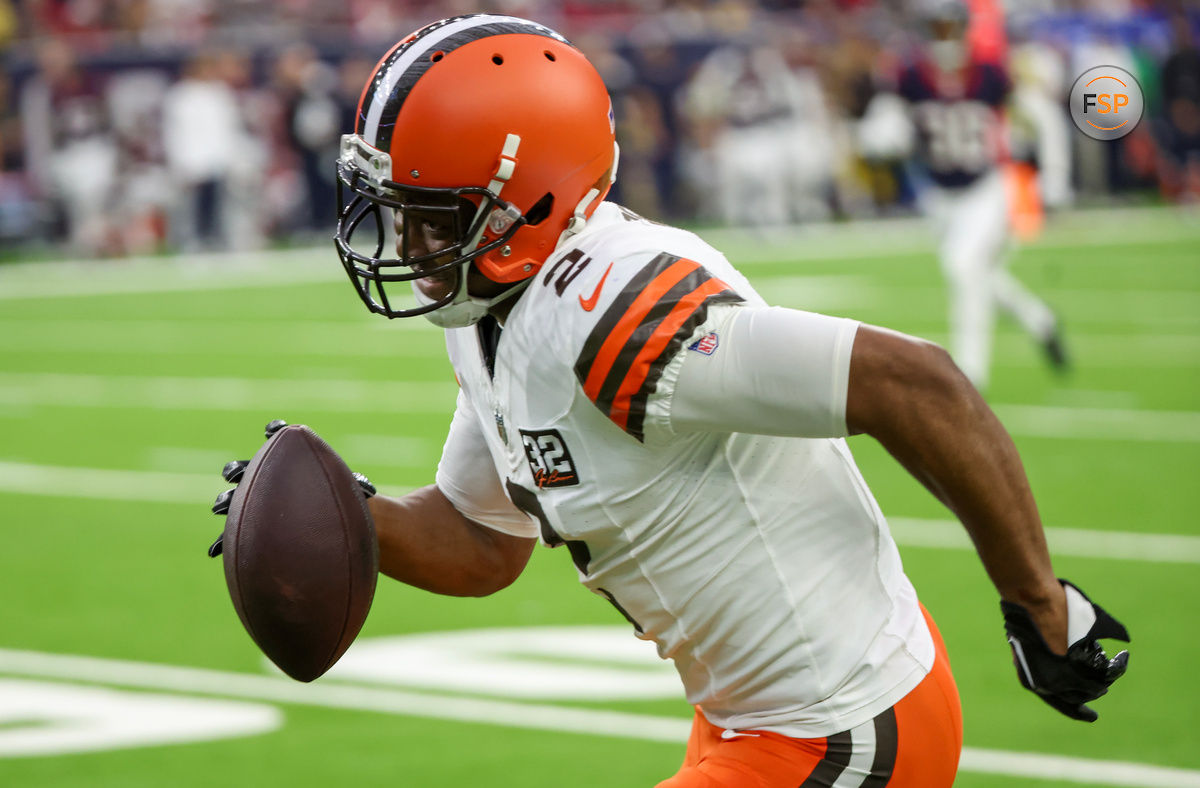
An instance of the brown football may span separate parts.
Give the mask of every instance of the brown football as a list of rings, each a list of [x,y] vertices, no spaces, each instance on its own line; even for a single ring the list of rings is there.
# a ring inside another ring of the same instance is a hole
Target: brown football
[[[305,425],[284,426],[263,444],[246,469],[231,501],[223,535],[224,573],[233,604],[246,630],[267,657],[290,677],[308,683],[325,673],[343,654],[360,630],[370,609],[378,573],[378,548],[373,524],[362,489],[338,454]]]

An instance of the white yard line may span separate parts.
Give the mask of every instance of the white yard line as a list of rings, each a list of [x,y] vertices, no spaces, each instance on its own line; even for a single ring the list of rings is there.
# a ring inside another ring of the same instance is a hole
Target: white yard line
[[[43,355],[49,353],[100,355],[142,355],[183,357],[209,355],[257,357],[293,356],[368,357],[402,359],[414,356],[433,359],[445,359],[445,345],[438,329],[427,321],[385,321],[381,319],[349,322],[290,320],[270,321],[168,321],[113,318],[106,320],[70,320],[52,314],[41,318],[0,318],[0,348],[2,352]]]
[[[1045,527],[1050,550],[1055,556],[1064,556],[1158,563],[1200,564],[1200,536],[1177,534],[1145,533],[1057,527]],[[955,520],[888,517],[890,529],[897,543],[904,546],[974,551],[973,546],[962,525]]]
[[[0,373],[0,405],[150,409],[155,410],[244,411],[268,409],[278,413],[303,409],[323,409],[341,412],[412,413],[450,413],[457,394],[457,388],[447,372],[446,381],[418,382],[321,379],[315,376],[299,379],[260,379],[220,377],[126,376],[56,373]]]
[[[746,229],[724,228],[701,229],[700,235],[740,265],[771,262],[852,259],[873,256],[885,258],[926,254],[932,257],[936,252],[936,240],[927,220],[918,217],[874,221],[826,223]],[[1200,212],[1193,208],[1181,210],[1121,208],[1070,211],[1055,215],[1047,224],[1046,233],[1027,246],[1036,249],[1106,247],[1115,244],[1158,245],[1200,240]],[[1087,259],[1075,257],[1071,261],[1087,263]]]
[[[107,469],[43,465],[0,460],[0,493],[19,494],[71,498],[149,502],[204,506],[229,485],[220,478],[220,466],[212,466],[212,473],[188,473]],[[383,492],[393,495],[403,494],[409,489],[380,485]]]
[[[439,329],[426,320],[300,321],[223,321],[210,323],[123,318],[72,320],[49,314],[40,317],[0,318],[0,352],[30,355],[60,354],[169,356],[179,358],[212,355],[251,357],[298,356],[364,357],[401,360],[413,357],[436,360],[445,359],[445,346]],[[1200,334],[1158,331],[1138,331],[1128,334],[1116,334],[1073,323],[1066,337],[1080,367],[1200,367]],[[890,297],[883,289],[853,277],[785,277],[782,284],[767,287],[772,300],[835,313],[879,304]],[[1006,366],[1040,367],[1046,363],[1025,335],[1004,332],[997,337],[998,362]],[[924,331],[922,337],[945,344],[949,336],[941,331]]]
[[[186,258],[75,263],[30,263],[13,266],[12,270],[0,271],[0,300],[58,299],[113,295],[287,287],[337,281],[345,276],[332,252],[328,261],[322,261],[316,250],[307,249],[285,252],[207,257],[201,262]]]
[[[212,473],[178,473],[41,465],[0,460],[0,493],[91,499],[155,502],[203,506],[225,487],[214,465]],[[1046,531],[1052,552],[1061,556],[1161,563],[1200,564],[1200,536],[1177,534],[1143,533],[1055,527],[1048,527]],[[974,549],[961,525],[952,519],[888,518],[894,538],[902,546],[963,550]],[[383,491],[394,496],[406,490],[385,486]],[[371,444],[368,448],[382,453],[383,446]]]
[[[226,487],[215,465],[211,474],[140,471],[53,466],[0,461],[0,492],[54,497],[205,505]]]
[[[960,764],[960,771],[1005,775],[1032,780],[1054,780],[1136,788],[1197,788],[1200,784],[1200,771],[1146,765],[1129,762],[1096,760],[1023,752],[1012,752],[964,747]]]
[[[882,310],[893,319],[917,314],[916,304],[933,304],[937,310],[924,316],[945,320],[946,286],[935,281],[918,284],[902,284],[890,283],[864,275],[820,276],[756,274],[751,271],[751,283],[768,303],[803,309],[812,309],[811,304],[831,304],[834,308],[856,312],[862,310]],[[1114,325],[1196,327],[1200,322],[1200,291],[1184,286],[1165,286],[1157,288],[1073,288],[1059,287],[1039,288],[1039,294],[1064,311],[1068,339],[1075,335],[1080,325],[1096,325],[1111,333]],[[791,270],[804,270],[799,265]]]
[[[376,687],[346,686],[327,681],[304,685],[283,678],[137,662],[5,649],[0,649],[0,673],[22,676],[104,684],[390,714],[536,730],[665,742],[682,747],[691,725],[688,719],[540,704],[446,696]],[[1200,771],[1125,762],[966,747],[963,752],[960,771],[1137,788],[1200,788]]]
[[[1143,442],[1188,443],[1200,442],[1200,411],[1141,410],[1006,404],[994,404],[993,408],[1008,430],[1015,435],[1034,437],[1050,437],[1063,439],[1108,440]]]
[[[46,279],[48,275],[65,279],[78,277],[85,279],[94,274],[121,273],[139,275],[148,271],[176,270],[190,275],[218,271],[260,271],[275,265],[287,265],[290,271],[306,263],[315,266],[324,262],[333,251],[331,241],[330,245],[314,245],[283,249],[273,249],[221,252],[180,253],[171,255],[138,255],[123,257],[92,259],[75,257],[56,260],[33,260],[10,263],[0,268],[0,283],[7,281],[36,281]],[[334,269],[341,273],[334,256]]]
[[[451,380],[430,382],[345,380],[311,377],[299,379],[260,379],[225,377],[132,376],[59,373],[0,372],[0,406],[19,407],[48,406],[58,407],[217,411],[227,412],[269,409],[278,413],[303,409],[325,409],[343,412],[414,413],[423,414],[450,413],[457,392]],[[1000,404],[992,405],[1010,432],[1017,436],[1161,443],[1200,443],[1200,411],[1180,411]]]
[[[446,696],[371,686],[346,686],[328,681],[305,685],[285,678],[117,660],[0,649],[0,673],[112,684],[184,692],[425,717],[473,723],[488,723],[548,730],[673,742],[686,742],[690,720],[556,706]]]
[[[330,243],[295,249],[93,260],[34,261],[0,266],[0,300],[82,297],[93,295],[273,287],[341,280],[345,276]],[[935,253],[935,240],[924,219],[916,218],[818,224],[753,229],[701,228],[698,233],[741,265],[787,261],[841,260],[875,256],[888,257]],[[1086,209],[1056,213],[1043,236],[1030,247],[1040,249],[1103,247],[1116,243],[1142,246],[1200,241],[1200,212],[1194,208],[1123,208],[1115,209]],[[1138,261],[1143,265],[1191,264],[1188,260],[1166,261],[1150,257]],[[1075,256],[1071,261],[1087,265],[1087,258]]]

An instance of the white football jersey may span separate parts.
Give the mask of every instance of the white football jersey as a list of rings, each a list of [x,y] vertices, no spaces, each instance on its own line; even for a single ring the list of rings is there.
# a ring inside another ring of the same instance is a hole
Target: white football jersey
[[[882,515],[841,438],[799,438],[670,429],[671,396],[683,353],[725,353],[711,318],[725,304],[764,305],[762,300],[722,255],[691,233],[646,221],[611,203],[603,203],[583,231],[557,250],[518,299],[506,321],[489,370],[486,334],[479,326],[447,331],[447,346],[462,391],[438,474],[438,485],[460,511],[487,526],[568,547],[583,584],[612,603],[679,671],[689,700],[714,724],[731,730],[766,729],[801,738],[822,737],[854,727],[887,709],[917,685],[933,665],[933,642]]]

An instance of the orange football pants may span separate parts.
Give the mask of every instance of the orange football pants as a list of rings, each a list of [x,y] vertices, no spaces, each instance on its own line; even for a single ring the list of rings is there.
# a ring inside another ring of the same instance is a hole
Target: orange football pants
[[[954,782],[962,746],[962,724],[960,700],[942,638],[930,615],[922,608],[936,647],[935,665],[923,681],[899,702],[873,720],[851,730],[818,739],[797,739],[766,731],[743,731],[731,738],[723,738],[724,731],[708,722],[697,709],[683,766],[676,775],[658,784],[657,788],[829,788],[834,785],[849,788],[949,788]]]

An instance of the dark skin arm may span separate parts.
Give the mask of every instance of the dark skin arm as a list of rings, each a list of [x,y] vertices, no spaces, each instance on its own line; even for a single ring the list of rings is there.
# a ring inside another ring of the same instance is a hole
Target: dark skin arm
[[[381,572],[394,579],[436,593],[457,596],[485,596],[511,585],[524,569],[537,539],[512,536],[479,524],[463,516],[434,484],[399,498],[378,495],[368,500],[379,543]],[[454,224],[449,214],[414,211],[411,218],[414,224],[409,230],[409,254],[416,256],[443,250],[452,243]],[[472,266],[468,274],[471,293],[482,296],[496,295],[506,287],[488,281]],[[447,294],[454,281],[453,276],[428,281],[422,289],[427,297],[438,298]],[[403,213],[396,212],[394,216],[398,254],[403,254],[402,238],[406,231]],[[507,300],[497,307],[504,310],[498,317],[502,320],[513,304]],[[441,257],[433,261],[435,266],[451,258]]]
[[[932,343],[864,324],[858,330],[851,357],[846,421],[852,434],[865,433],[877,439],[904,467],[952,511],[965,526],[1001,599],[1026,606],[1053,651],[1066,653],[1066,605],[1064,591],[1055,577],[1035,501],[1014,443],[993,412],[944,350]]]
[[[485,596],[507,587],[518,577],[528,561],[537,539],[512,536],[476,523],[460,514],[436,486],[431,485],[398,498],[378,495],[368,500],[378,538],[380,553],[380,570],[389,577],[432,592],[456,596]]]

